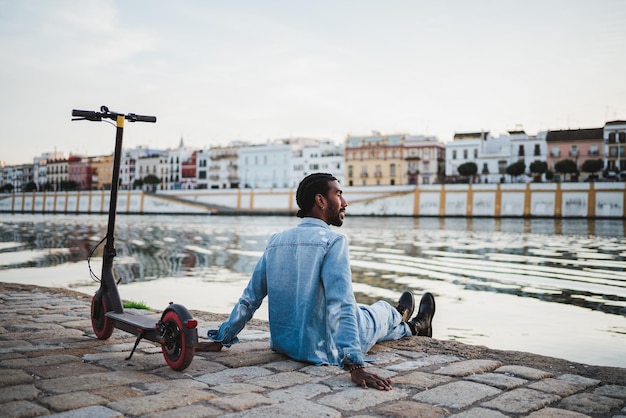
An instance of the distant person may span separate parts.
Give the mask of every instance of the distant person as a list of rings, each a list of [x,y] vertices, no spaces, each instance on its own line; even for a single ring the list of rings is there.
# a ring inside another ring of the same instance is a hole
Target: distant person
[[[257,264],[247,286],[229,318],[216,330],[209,330],[208,337],[213,341],[199,343],[196,351],[219,351],[238,342],[237,336],[267,296],[271,348],[298,361],[337,365],[349,371],[353,382],[365,388],[370,387],[382,390],[391,390],[391,381],[366,370],[363,357],[377,342],[398,339],[415,335],[432,337],[432,321],[435,311],[435,301],[432,293],[425,293],[421,300],[417,315],[411,319],[415,304],[413,294],[404,291],[395,307],[382,300],[370,306],[357,305],[352,288],[348,244],[345,236],[330,229],[330,225],[341,227],[347,205],[337,179],[330,174],[316,173],[303,178],[297,190],[296,199],[299,209],[297,216],[303,219],[299,225],[270,237],[263,255]]]

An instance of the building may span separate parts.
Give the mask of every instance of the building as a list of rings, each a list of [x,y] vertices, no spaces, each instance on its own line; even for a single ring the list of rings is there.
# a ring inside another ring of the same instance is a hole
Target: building
[[[70,182],[76,186],[76,190],[91,190],[92,182],[92,174],[91,159],[84,157],[71,155],[68,159],[68,182]]]
[[[194,150],[184,145],[183,137],[181,138],[178,149],[168,149],[163,153],[166,158],[166,165],[163,173],[161,173],[162,184],[162,189],[169,190],[178,190],[182,189],[182,163],[190,159]]]
[[[58,191],[65,190],[67,186],[68,176],[68,160],[64,158],[55,158],[47,160],[46,169],[46,178],[48,183],[50,184],[53,191]]]
[[[113,162],[114,158],[113,155],[105,155],[101,156],[91,157],[92,181],[92,190],[110,190],[112,184]]]
[[[612,179],[626,180],[626,121],[612,121],[606,123],[604,127],[603,140],[603,148],[605,159],[605,168],[607,172],[607,176]]]
[[[564,180],[554,167],[558,162],[566,160],[573,160],[579,171],[586,160],[597,159],[605,159],[601,152],[604,145],[604,128],[592,128],[587,129],[548,131],[546,139],[548,150],[548,168],[555,172],[555,180],[559,181]],[[578,181],[578,174],[574,173],[568,178],[573,181]],[[584,179],[588,177],[589,173],[583,173]]]
[[[407,184],[408,179],[406,165],[404,144],[405,134],[385,135],[375,132],[372,136],[348,136],[345,142],[345,152],[344,150],[346,172],[345,177],[348,186],[400,185]]]
[[[540,132],[536,135],[529,135],[521,129],[517,131],[509,131],[512,160],[511,162],[520,161],[524,161],[526,168],[527,180],[532,179],[534,175],[537,181],[543,180],[542,176],[531,173],[530,169],[530,165],[537,161],[547,163],[548,159],[548,155],[546,139],[547,131]]]
[[[445,145],[438,141],[436,137],[427,137],[420,135],[418,136],[406,136],[404,142],[406,166],[407,168],[405,184],[433,184],[443,182],[445,170]]]
[[[445,170],[446,182],[452,182],[465,181],[459,173],[458,169],[461,165],[472,162],[476,164],[478,169],[479,174],[483,172],[487,175],[492,175],[499,173],[501,169],[501,164],[505,168],[508,161],[507,155],[509,154],[508,142],[504,148],[501,144],[492,143],[486,146],[490,137],[490,132],[469,132],[467,133],[455,133],[454,137],[452,142],[446,144],[445,156],[446,166]],[[486,154],[490,154],[482,165],[478,160],[482,148]],[[497,167],[494,167],[494,162],[497,162]]]
[[[227,146],[221,146],[213,147],[198,152],[197,159],[197,187],[203,189],[238,188],[240,184],[238,171],[239,147],[249,145],[236,140]]]
[[[186,190],[193,189],[197,189],[197,168],[196,164],[197,156],[198,151],[193,151],[190,157],[182,162],[181,167],[181,188]]]
[[[291,187],[296,188],[301,180],[305,177],[316,172],[322,172],[331,174],[336,177],[339,183],[343,184],[345,180],[344,175],[344,147],[336,144],[329,140],[321,140],[316,143],[307,142],[305,143],[294,143],[292,150],[292,170]]]
[[[453,142],[446,144],[446,182],[466,182],[499,183],[508,182],[528,182],[532,180],[530,165],[536,161],[547,162],[546,132],[541,132],[536,135],[529,135],[523,130],[512,130],[503,135],[495,137],[488,132],[459,133],[455,134]],[[476,163],[477,171],[476,177],[470,179],[462,177],[458,171],[460,166],[467,163]],[[513,178],[507,178],[507,167],[521,160],[525,166],[524,175]]]
[[[168,168],[168,161],[167,156],[163,154],[163,151],[154,151],[139,157],[136,163],[136,178],[142,182],[142,189],[145,191],[153,192],[159,189],[163,189],[163,182],[164,174]]]
[[[243,146],[239,149],[238,164],[240,181],[243,188],[285,188],[291,186],[292,178],[291,174],[292,168],[292,144],[287,140],[276,140],[276,141],[255,145]]]

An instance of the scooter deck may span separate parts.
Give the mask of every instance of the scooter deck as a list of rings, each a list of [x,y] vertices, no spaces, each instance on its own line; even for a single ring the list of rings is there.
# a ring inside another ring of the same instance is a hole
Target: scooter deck
[[[141,314],[129,312],[120,313],[110,312],[106,312],[106,316],[118,322],[134,327],[142,328],[144,330],[155,330],[159,319],[157,319]]]

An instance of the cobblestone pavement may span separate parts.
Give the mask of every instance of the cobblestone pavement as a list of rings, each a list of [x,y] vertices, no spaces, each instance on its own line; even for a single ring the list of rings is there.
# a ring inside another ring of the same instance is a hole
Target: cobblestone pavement
[[[183,372],[175,372],[166,365],[160,346],[143,341],[130,361],[125,360],[134,344],[135,336],[116,330],[110,340],[95,339],[89,317],[91,297],[66,290],[0,283],[0,417],[29,417],[49,415],[60,417],[208,417],[215,416],[238,417],[441,417],[626,417],[626,369],[593,367],[544,357],[541,362],[526,353],[500,352],[449,341],[438,341],[417,337],[375,346],[370,355],[378,359],[370,366],[375,372],[393,379],[393,391],[365,390],[354,385],[346,372],[336,367],[314,366],[293,361],[269,350],[266,323],[254,322],[241,335],[242,342],[219,353],[197,353],[190,367]],[[204,336],[208,328],[217,326],[223,317],[194,311],[194,317],[200,321],[200,336]]]

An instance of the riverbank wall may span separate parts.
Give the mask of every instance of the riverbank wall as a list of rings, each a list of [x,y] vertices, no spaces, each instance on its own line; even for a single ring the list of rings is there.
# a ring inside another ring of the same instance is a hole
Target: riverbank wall
[[[344,187],[344,195],[348,201],[350,215],[377,216],[483,217],[556,218],[626,218],[626,183],[529,183],[525,184],[446,184],[436,185]],[[270,189],[236,189],[172,190],[148,193],[138,190],[118,191],[117,212],[129,214],[221,215],[292,214],[296,212],[295,189],[285,188]],[[17,193],[0,195],[0,213],[19,214],[104,214],[109,212],[110,191],[76,191],[72,192],[45,192]]]

